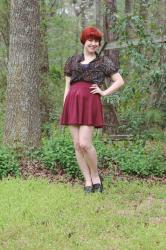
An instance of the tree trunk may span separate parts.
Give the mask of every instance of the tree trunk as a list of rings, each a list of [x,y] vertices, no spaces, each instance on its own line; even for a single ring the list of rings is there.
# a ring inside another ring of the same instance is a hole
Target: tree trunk
[[[97,26],[100,30],[102,26],[101,23],[102,18],[101,17],[101,1],[100,0],[96,0],[95,3],[95,8],[96,12],[95,10],[96,14],[96,28]]]
[[[111,42],[117,39],[116,34],[110,31],[110,29],[115,23],[115,14],[117,10],[116,7],[116,0],[107,0],[106,3],[106,10],[104,20],[104,33],[105,39],[107,42]],[[115,132],[114,128],[119,124],[116,113],[115,109],[112,104],[104,104],[104,119],[105,123],[104,132],[114,133]],[[112,50],[105,50],[104,53],[106,55],[113,60],[116,65],[119,66],[119,51],[118,49],[114,49]],[[111,127],[107,127],[110,123]]]
[[[150,34],[152,32],[149,30],[148,23],[148,13],[149,15],[148,10],[148,8],[149,0],[141,0],[140,3],[140,15],[144,21],[144,29],[146,30],[146,34]]]
[[[41,1],[40,12],[41,23],[40,27],[41,33],[40,54],[40,67],[41,79],[40,98],[40,99],[41,119],[42,123],[48,121],[49,119],[50,104],[49,103],[49,93],[48,86],[49,82],[48,82],[49,62],[48,55],[47,36],[47,22],[46,18],[47,14],[46,11],[46,7],[45,0],[39,0]]]
[[[133,0],[125,0],[125,12],[131,14],[133,9]]]
[[[154,82],[149,88],[150,94],[149,106],[156,107],[154,108],[158,108],[162,111],[166,112],[166,95],[165,91],[166,87],[166,72],[165,68],[166,62],[166,50],[164,44],[164,42],[159,49],[160,51],[160,63],[159,61],[160,69],[161,69],[163,73],[159,81]],[[165,29],[166,17],[165,13],[166,11],[166,0],[162,0],[158,1],[158,7],[156,12],[157,20],[159,35],[160,36],[162,37],[165,33],[166,35],[166,27]]]
[[[166,85],[166,48],[163,43],[160,49],[160,67],[163,72],[163,76],[161,78],[160,85],[158,89],[159,95],[158,102],[158,106],[162,111],[166,112],[166,91],[165,93]],[[166,10],[166,0],[160,0],[159,3],[159,11],[158,18],[159,16],[158,23],[161,30],[161,36],[164,36],[166,33],[166,25],[165,27],[166,19],[166,14],[165,16]]]
[[[40,61],[41,65],[41,72],[44,73],[48,73],[49,69],[48,51],[47,40],[47,24],[46,15],[47,15],[46,11],[46,7],[45,0],[41,0],[40,16],[41,20],[41,63]]]
[[[9,42],[9,15],[10,9],[9,4],[9,0],[3,0],[2,10],[1,8],[0,13],[0,39],[2,38],[3,41],[6,48],[6,53],[8,59]]]
[[[93,6],[94,2],[94,0],[83,0],[77,1],[79,0],[73,0],[72,2],[74,6],[74,11],[77,17],[81,16],[80,17],[80,25],[82,29],[86,27],[88,23],[93,18],[94,14],[94,13],[91,8]]]
[[[104,29],[106,33],[106,38],[107,42],[111,42],[117,40],[117,38],[116,34],[109,30],[115,25],[115,14],[117,11],[116,4],[116,0],[107,0],[106,7],[105,20]],[[119,65],[119,49],[114,49],[110,50],[105,50],[105,55],[109,56],[114,62],[118,67]]]
[[[40,138],[41,130],[39,95],[39,84],[40,80],[39,73],[39,54],[40,34],[39,11],[39,0],[25,0],[21,1],[15,0],[11,0],[10,27],[9,57],[8,68],[7,102],[4,135],[3,140],[5,144],[22,147],[25,146],[31,147],[38,146]]]
[[[80,8],[81,10],[81,25],[82,29],[86,27],[87,25],[86,9],[87,4],[87,0],[81,0]]]
[[[128,39],[131,39],[136,37],[134,30],[133,32],[133,27],[132,27],[130,19],[133,14],[134,7],[134,3],[133,0],[125,0],[125,6],[126,22],[126,31]]]
[[[145,21],[146,22],[147,21],[148,13],[148,6],[149,0],[141,0],[140,3],[140,15]]]

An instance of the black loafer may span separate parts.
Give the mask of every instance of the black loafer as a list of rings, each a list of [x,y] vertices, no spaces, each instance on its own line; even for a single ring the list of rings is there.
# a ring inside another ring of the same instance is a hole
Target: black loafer
[[[97,192],[102,193],[103,191],[103,187],[102,183],[95,183],[97,184],[93,184],[93,192]]]
[[[92,193],[93,191],[93,186],[85,186],[84,188],[84,192],[87,193]]]

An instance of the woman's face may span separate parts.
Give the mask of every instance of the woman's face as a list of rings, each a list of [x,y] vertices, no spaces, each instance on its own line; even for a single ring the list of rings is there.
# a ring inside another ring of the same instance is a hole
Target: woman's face
[[[90,38],[86,40],[84,45],[84,49],[89,53],[95,53],[97,49],[98,49],[100,45],[99,46],[99,41],[94,39],[95,38]]]

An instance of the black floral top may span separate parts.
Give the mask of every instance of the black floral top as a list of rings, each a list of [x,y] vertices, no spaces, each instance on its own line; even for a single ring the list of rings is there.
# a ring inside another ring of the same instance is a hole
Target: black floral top
[[[65,64],[64,69],[64,74],[67,76],[71,77],[71,84],[80,81],[84,81],[97,84],[101,84],[104,83],[105,78],[110,76],[118,72],[118,67],[114,64],[112,60],[106,56],[98,56],[98,54],[96,54],[96,58],[88,64],[85,65],[80,63],[84,60],[84,54],[79,54],[81,55],[75,55],[68,58]]]

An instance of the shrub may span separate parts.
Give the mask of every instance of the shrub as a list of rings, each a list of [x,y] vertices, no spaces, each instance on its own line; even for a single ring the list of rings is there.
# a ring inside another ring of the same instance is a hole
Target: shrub
[[[0,178],[6,177],[10,175],[14,176],[18,176],[20,173],[19,169],[19,165],[18,161],[14,152],[9,149],[4,147],[5,148],[0,148]]]
[[[113,164],[118,166],[118,168],[128,174],[137,175],[141,177],[153,175],[158,176],[162,176],[166,172],[166,168],[165,159],[161,149],[160,144],[156,147],[152,147],[148,150],[145,149],[144,141],[138,140],[131,142],[126,142],[122,141],[111,144],[105,143],[100,137],[94,137],[94,143],[98,157],[98,166],[100,169],[105,168],[111,168]],[[46,168],[56,173],[56,170],[60,168],[64,170],[66,174],[72,177],[82,177],[80,170],[76,161],[74,149],[71,137],[66,131],[64,134],[56,132],[50,139],[44,139],[40,150],[32,153],[35,159],[37,158],[44,164]]]
[[[166,173],[166,169],[165,158],[163,154],[160,146],[153,148],[151,148],[147,153],[146,151],[142,141],[136,141],[138,142],[129,143],[126,147],[125,144],[116,146],[112,148],[113,152],[112,152],[114,160],[115,160],[120,169],[127,173],[128,174],[132,174],[142,176],[140,177],[153,175],[159,177]]]
[[[36,157],[44,164],[46,168],[51,170],[51,171],[56,173],[56,169],[60,167],[61,168],[65,171],[67,175],[74,177],[81,177],[81,173],[78,166],[75,158],[75,154],[73,144],[70,137],[67,133],[63,134],[62,133],[56,134],[56,135],[49,139],[44,139],[42,144],[42,148],[36,153],[38,154],[33,156]]]

